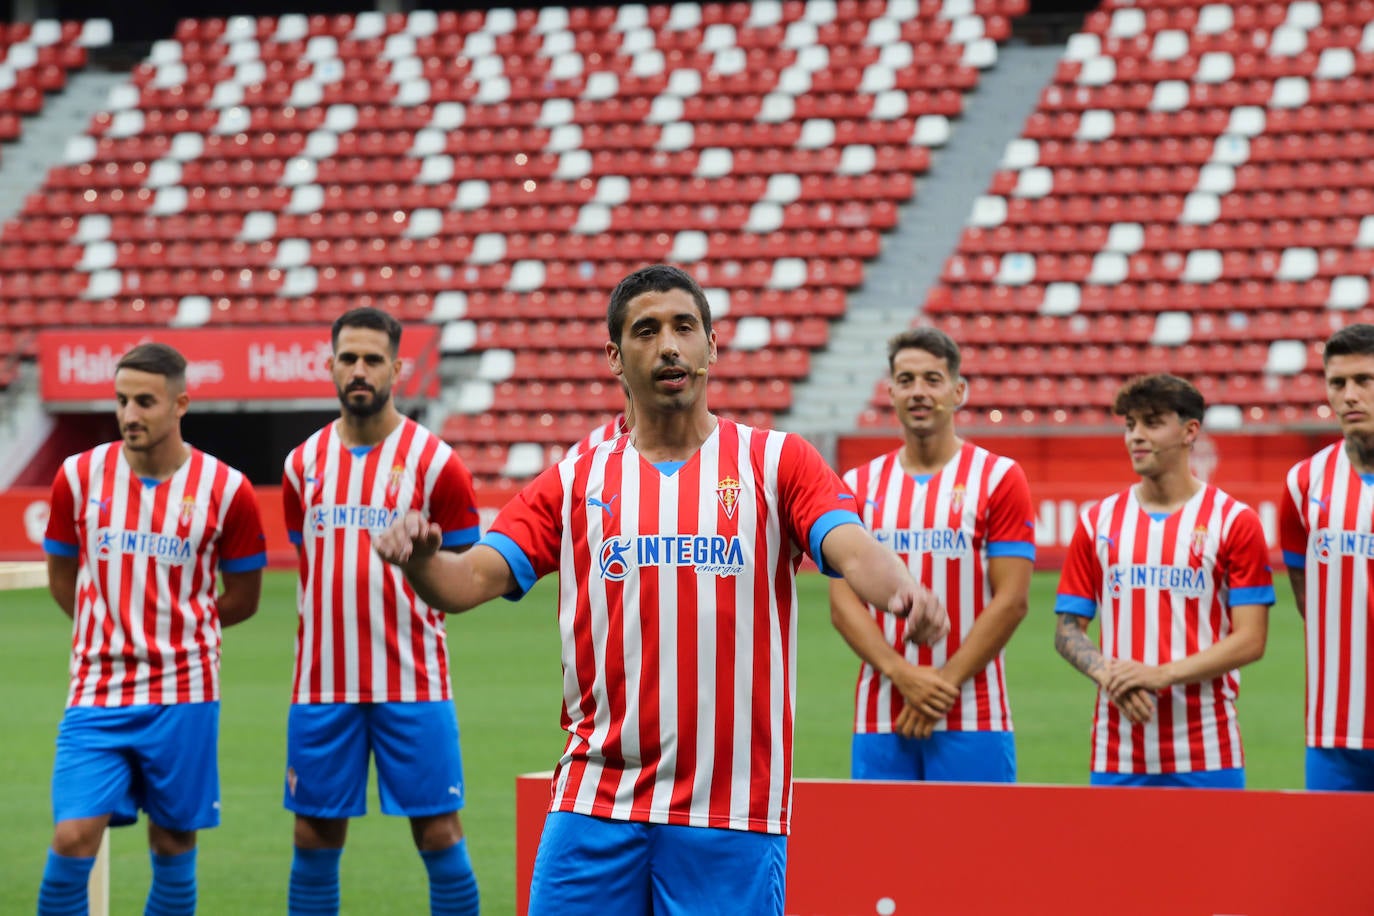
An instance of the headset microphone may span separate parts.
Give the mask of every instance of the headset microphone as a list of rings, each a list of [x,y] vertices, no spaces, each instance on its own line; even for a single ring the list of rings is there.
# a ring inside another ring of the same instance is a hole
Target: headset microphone
[[[703,377],[707,375],[707,367],[700,367],[695,370],[695,376],[703,376]]]

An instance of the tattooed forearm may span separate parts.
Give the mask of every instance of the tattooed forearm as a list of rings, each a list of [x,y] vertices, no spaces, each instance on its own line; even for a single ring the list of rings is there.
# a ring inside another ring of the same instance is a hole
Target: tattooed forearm
[[[1100,650],[1087,635],[1088,619],[1077,615],[1060,613],[1058,617],[1055,636],[1055,647],[1059,654],[1078,670],[1097,682],[1105,668],[1105,660]]]

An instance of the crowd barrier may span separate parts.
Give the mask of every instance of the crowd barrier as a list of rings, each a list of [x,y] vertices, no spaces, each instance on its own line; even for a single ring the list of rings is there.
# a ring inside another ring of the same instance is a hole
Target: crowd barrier
[[[1374,839],[1374,794],[860,782],[804,779],[795,782],[788,856],[786,913],[791,916],[1001,916],[1008,914],[1159,916],[1365,916],[1374,912],[1374,871],[1369,862],[1370,841]],[[517,777],[517,914],[525,916],[535,853],[548,804],[550,773]]]

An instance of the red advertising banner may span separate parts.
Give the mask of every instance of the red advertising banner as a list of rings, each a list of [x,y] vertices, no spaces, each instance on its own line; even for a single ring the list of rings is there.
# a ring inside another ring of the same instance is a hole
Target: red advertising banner
[[[799,779],[793,786],[793,829],[788,848],[785,912],[791,916],[930,913],[993,916],[1004,914],[1172,914],[1278,916],[1300,913],[1353,916],[1374,911],[1374,877],[1363,842],[1374,814],[1374,794],[832,781]],[[549,774],[532,774],[516,778],[516,912],[525,915],[536,849],[549,802]]]
[[[125,352],[138,343],[156,341],[177,348],[188,360],[187,378],[189,393],[198,401],[335,400],[326,363],[332,352],[327,327],[282,327],[171,329],[46,330],[38,334],[38,360],[41,396],[46,403],[98,403],[106,410],[111,395],[115,366]],[[405,363],[395,395],[399,400],[437,396],[439,390],[438,361],[439,328],[433,325],[418,324],[405,326],[399,354]]]

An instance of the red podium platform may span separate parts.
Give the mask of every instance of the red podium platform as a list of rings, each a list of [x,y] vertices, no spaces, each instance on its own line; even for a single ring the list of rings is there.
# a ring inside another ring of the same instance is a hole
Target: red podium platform
[[[793,829],[789,845],[787,908],[788,916],[865,916],[1051,914],[1207,916],[1366,916],[1374,912],[1374,794],[933,784],[800,780],[795,783]],[[530,876],[549,797],[548,773],[517,778],[517,912],[526,914]]]

